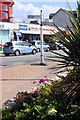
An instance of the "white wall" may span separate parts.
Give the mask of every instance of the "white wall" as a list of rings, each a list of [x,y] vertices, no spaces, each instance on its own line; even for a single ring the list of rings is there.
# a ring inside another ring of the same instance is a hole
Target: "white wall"
[[[27,34],[40,34],[40,25],[33,24],[19,23],[15,23],[13,24],[13,28],[14,30],[18,30],[20,31],[19,32]],[[43,33],[44,35],[48,35],[55,34],[57,32],[58,32],[56,28],[52,26],[53,27],[49,26],[44,26],[42,27]],[[24,30],[19,30],[19,24],[20,25],[27,25],[27,30],[23,29]]]

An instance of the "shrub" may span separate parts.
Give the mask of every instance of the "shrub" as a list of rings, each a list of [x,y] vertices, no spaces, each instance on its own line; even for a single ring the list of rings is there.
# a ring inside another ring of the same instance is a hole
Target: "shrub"
[[[34,120],[50,120],[48,119],[55,120],[60,120],[58,119],[65,120],[74,120],[77,116],[78,118],[75,120],[78,120],[79,117],[80,111],[80,107],[79,103],[80,99],[80,95],[78,94],[75,95],[77,96],[75,101],[73,98],[76,98],[71,94],[68,93],[70,88],[71,92],[72,93],[73,90],[73,93],[74,93],[73,87],[75,83],[72,84],[68,83],[66,85],[65,81],[57,82],[49,81],[49,82],[45,80],[45,82],[40,83],[41,80],[40,79],[37,89],[38,90],[35,94],[34,91],[31,93],[24,92],[20,92],[16,95],[15,100],[15,105],[11,111],[7,109],[3,110],[3,116],[2,120]],[[66,95],[70,95],[68,96]],[[69,99],[67,98],[69,97]],[[79,90],[80,92],[80,89]]]

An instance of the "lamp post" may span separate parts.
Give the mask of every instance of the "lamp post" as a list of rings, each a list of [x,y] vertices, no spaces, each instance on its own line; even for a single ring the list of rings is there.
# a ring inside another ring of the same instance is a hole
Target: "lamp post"
[[[42,24],[42,9],[40,12],[40,34],[41,46],[41,58],[40,65],[45,65],[44,62],[44,56],[43,43],[43,37]]]

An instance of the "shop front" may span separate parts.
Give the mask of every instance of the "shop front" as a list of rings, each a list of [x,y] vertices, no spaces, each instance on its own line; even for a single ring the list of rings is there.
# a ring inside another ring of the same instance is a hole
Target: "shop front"
[[[17,40],[21,39],[25,41],[28,40],[29,41],[36,40],[40,40],[40,31],[41,33],[40,25],[34,24],[19,23],[18,23],[14,23],[13,27],[14,31],[17,31],[21,33],[21,35],[16,35]],[[47,35],[49,39],[52,35],[53,33],[54,35],[57,31],[55,27],[45,26],[43,26],[42,31],[43,35],[43,39],[47,38]]]
[[[10,23],[0,22],[0,52],[4,51],[3,50],[3,46],[5,43],[6,42],[10,41],[11,37],[12,25],[13,27],[12,23]]]
[[[32,41],[33,39],[37,40],[35,39],[40,39],[40,32],[39,28],[40,29],[38,24],[38,26],[33,24],[29,24],[19,23],[15,23],[13,26],[14,32],[16,33],[15,36],[14,41],[16,37],[17,41],[18,40],[22,39],[24,41],[29,40],[27,41]],[[16,32],[16,30],[19,34],[18,36]]]

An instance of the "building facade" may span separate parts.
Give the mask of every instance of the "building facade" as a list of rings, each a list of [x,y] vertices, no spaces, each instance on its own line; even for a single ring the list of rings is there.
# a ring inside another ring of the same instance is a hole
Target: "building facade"
[[[25,41],[27,38],[29,41],[36,40],[40,40],[40,34],[41,30],[40,25],[34,24],[20,23],[13,23],[13,27],[14,37],[13,39],[16,40],[20,40],[18,39],[23,38],[21,39]],[[49,37],[57,32],[57,29],[55,27],[51,26],[42,26],[43,39],[47,39],[48,38],[46,37],[51,38]]]
[[[11,37],[11,30],[13,27],[12,28],[13,18],[13,7],[14,3],[13,0],[0,0],[0,50],[1,52],[3,48],[3,44],[8,41],[10,41]]]
[[[13,22],[13,8],[14,2],[11,0],[0,0],[0,21],[9,22]]]

